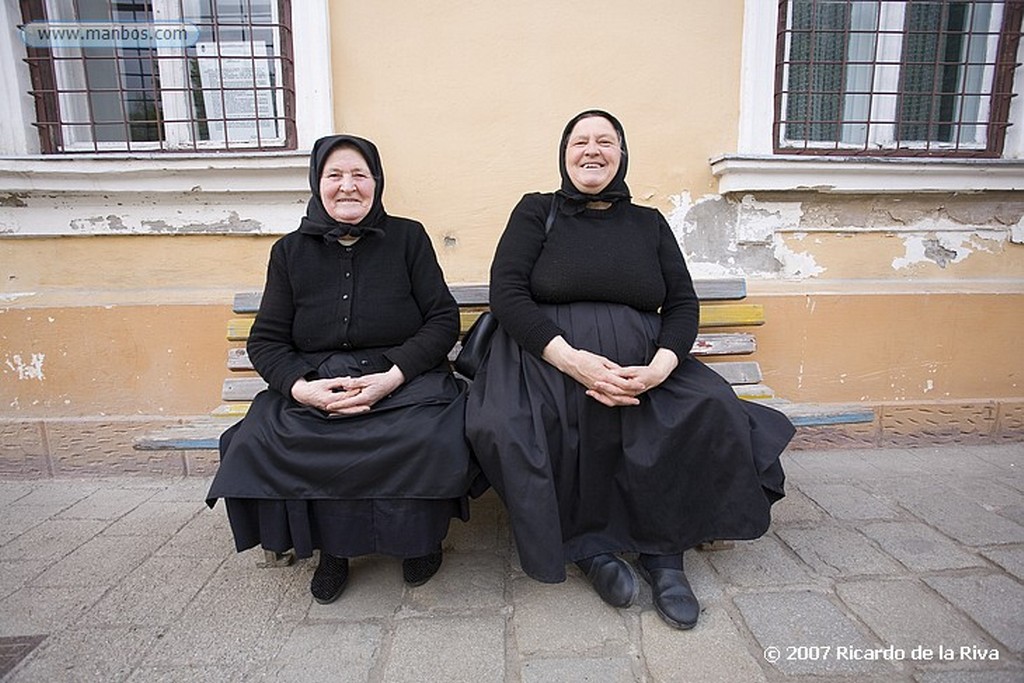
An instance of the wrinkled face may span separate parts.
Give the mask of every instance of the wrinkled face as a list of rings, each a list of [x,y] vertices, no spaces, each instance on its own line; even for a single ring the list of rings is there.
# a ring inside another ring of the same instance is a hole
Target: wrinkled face
[[[581,119],[573,128],[568,139],[565,154],[565,164],[567,173],[574,186],[583,193],[596,194],[603,190],[614,178],[619,168],[621,157],[620,139],[611,122],[602,116],[592,116]]]
[[[372,207],[376,183],[364,158],[356,149],[346,146],[338,146],[328,156],[323,167],[319,188],[320,198],[329,215],[337,221],[349,224],[357,223],[367,215]]]

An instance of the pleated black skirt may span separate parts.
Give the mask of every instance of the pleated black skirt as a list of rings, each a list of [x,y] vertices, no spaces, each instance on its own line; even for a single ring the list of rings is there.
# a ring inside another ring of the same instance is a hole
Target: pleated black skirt
[[[758,538],[770,524],[770,505],[784,496],[784,474],[778,458],[795,432],[791,422],[776,410],[738,399],[727,381],[692,357],[685,358],[662,385],[642,395],[639,406],[609,408],[586,396],[584,388],[545,362],[522,350],[501,328],[494,336],[489,354],[469,393],[466,418],[467,434],[481,468],[506,504],[522,567],[533,578],[550,583],[565,580],[565,563],[606,552],[679,553],[704,541]],[[565,332],[570,344],[605,356],[623,365],[643,365],[655,354],[660,317],[616,304],[585,302],[542,307]]]
[[[293,549],[298,557],[309,557],[316,548],[343,558],[375,553],[404,557],[422,556],[440,547],[452,517],[468,520],[468,487],[472,475],[470,453],[464,434],[465,386],[442,367],[412,379],[367,413],[343,417],[329,416],[270,389],[257,394],[245,418],[222,434],[220,442],[221,462],[206,498],[211,507],[223,497],[238,551],[257,546],[280,552]],[[322,377],[375,371],[380,357],[367,367],[364,354],[336,354],[321,371]]]

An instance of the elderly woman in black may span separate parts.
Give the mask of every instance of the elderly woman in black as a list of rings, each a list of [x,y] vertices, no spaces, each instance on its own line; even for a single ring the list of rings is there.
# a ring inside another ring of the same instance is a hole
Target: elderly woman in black
[[[610,113],[594,110],[581,113],[566,125],[558,152],[563,185],[556,194],[526,194],[514,209],[496,250],[490,276],[491,309],[501,325],[471,389],[467,407],[467,433],[481,467],[506,504],[523,571],[542,582],[565,580],[565,563],[575,562],[605,602],[621,608],[634,603],[639,585],[632,564],[617,554],[638,554],[636,565],[652,587],[654,605],[665,622],[681,630],[695,626],[700,609],[683,570],[683,551],[714,539],[753,539],[766,533],[772,504],[783,496],[784,475],[778,458],[795,431],[787,418],[777,411],[738,399],[728,383],[689,354],[698,328],[699,306],[685,261],[665,219],[657,210],[633,205],[626,182],[627,151],[623,127]]]
[[[421,223],[387,215],[382,204],[384,178],[378,152],[371,141],[343,134],[317,140],[310,158],[311,199],[298,229],[276,241],[271,250],[264,294],[247,346],[253,365],[270,387],[256,396],[247,416],[221,436],[221,464],[208,494],[209,505],[224,497],[238,551],[253,547],[282,552],[292,548],[299,558],[320,550],[320,560],[311,583],[312,596],[320,603],[335,601],[347,584],[350,558],[376,552],[403,558],[403,577],[411,586],[426,582],[442,564],[441,544],[452,517],[468,518],[466,500],[469,454],[464,434],[465,389],[448,370],[447,354],[459,334],[459,313]]]

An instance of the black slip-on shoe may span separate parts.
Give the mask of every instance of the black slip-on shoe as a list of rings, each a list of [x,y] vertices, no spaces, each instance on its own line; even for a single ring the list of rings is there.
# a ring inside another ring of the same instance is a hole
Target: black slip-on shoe
[[[682,569],[648,569],[640,562],[639,570],[644,579],[651,585],[654,605],[660,617],[673,628],[684,630],[693,628],[698,621],[700,610],[699,603]]]
[[[639,582],[636,573],[631,564],[612,554],[601,554],[577,563],[603,601],[614,607],[627,608],[634,604],[639,592]]]
[[[437,573],[442,563],[443,554],[440,549],[435,552],[424,556],[404,559],[402,562],[403,578],[406,583],[413,587],[416,587],[424,584]]]
[[[346,587],[349,574],[349,562],[347,558],[340,558],[321,552],[320,561],[310,583],[310,590],[314,600],[320,604],[328,604],[336,600]]]

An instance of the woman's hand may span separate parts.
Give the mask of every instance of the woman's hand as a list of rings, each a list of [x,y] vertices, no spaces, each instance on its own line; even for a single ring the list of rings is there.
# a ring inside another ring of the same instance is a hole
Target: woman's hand
[[[293,398],[301,403],[317,408],[326,412],[340,414],[354,414],[369,411],[375,403],[390,394],[405,382],[405,376],[397,366],[393,366],[387,372],[370,374],[358,377],[341,377],[309,381],[301,379],[294,384],[291,391]]]
[[[588,396],[610,407],[635,405],[639,404],[638,395],[647,389],[642,381],[626,374],[625,369],[609,359],[591,352],[573,348],[561,336],[557,336],[545,347],[542,356],[546,361],[585,387]]]
[[[649,364],[644,366],[629,366],[622,368],[622,376],[633,379],[644,385],[644,391],[648,391],[662,384],[679,364],[678,356],[671,350],[660,347]]]

